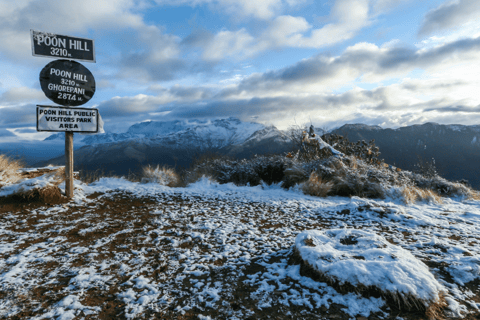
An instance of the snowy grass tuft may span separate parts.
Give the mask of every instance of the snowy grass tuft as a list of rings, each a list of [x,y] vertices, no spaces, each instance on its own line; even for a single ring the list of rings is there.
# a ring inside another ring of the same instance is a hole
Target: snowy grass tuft
[[[435,278],[424,263],[417,259],[408,251],[398,246],[392,244],[382,237],[366,231],[350,229],[332,229],[324,231],[311,230],[300,233],[295,240],[295,250],[296,259],[300,259],[316,280],[327,283],[342,293],[354,292],[367,296],[381,296],[391,303],[393,307],[403,310],[424,312],[431,319],[438,319],[440,311],[446,304],[444,296],[447,291]]]
[[[315,172],[312,172],[310,176],[308,181],[305,182],[302,186],[302,191],[306,194],[314,196],[322,197],[326,197],[327,195],[331,190],[333,186],[333,182],[327,182],[323,181],[321,177]]]
[[[426,189],[421,188],[413,186],[405,186],[395,190],[400,196],[406,204],[412,204],[418,201],[424,201],[431,202],[439,204],[443,203],[441,196],[436,192],[432,190]]]
[[[179,186],[180,181],[179,177],[173,169],[158,166],[154,168],[149,165],[149,166],[143,168],[143,176],[140,183],[156,183],[164,186],[175,187]]]
[[[20,161],[12,159],[4,155],[0,155],[0,188],[4,185],[17,182],[21,177],[17,171],[23,167]]]

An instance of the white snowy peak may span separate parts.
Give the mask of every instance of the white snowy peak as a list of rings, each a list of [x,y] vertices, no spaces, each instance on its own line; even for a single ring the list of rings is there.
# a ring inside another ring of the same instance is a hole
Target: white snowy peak
[[[238,119],[232,118],[215,120],[149,121],[138,123],[131,126],[126,133],[109,133],[86,136],[78,142],[89,145],[96,144],[118,142],[127,140],[144,138],[152,143],[164,141],[170,145],[175,144],[185,146],[195,146],[224,147],[230,145],[234,145],[243,143],[257,132],[267,129],[266,125],[252,122],[243,122]],[[49,137],[45,140],[52,140],[63,139],[63,134],[59,133]],[[268,130],[271,136],[272,131],[280,132],[273,126]]]

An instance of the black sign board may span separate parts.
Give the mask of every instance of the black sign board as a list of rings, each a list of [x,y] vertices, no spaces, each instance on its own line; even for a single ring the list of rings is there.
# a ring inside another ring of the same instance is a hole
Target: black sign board
[[[56,58],[63,58],[93,62],[95,62],[94,40],[80,38],[49,33],[31,30],[32,52],[33,56],[40,56]]]
[[[95,92],[95,80],[92,74],[88,69],[78,62],[66,60],[55,60],[45,66],[40,73],[40,82],[42,90],[49,99],[58,104],[65,106],[77,106],[82,105],[89,101],[93,96]]]

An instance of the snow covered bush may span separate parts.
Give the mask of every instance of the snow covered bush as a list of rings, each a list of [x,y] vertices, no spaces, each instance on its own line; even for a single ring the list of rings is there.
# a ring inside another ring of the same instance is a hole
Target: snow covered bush
[[[296,148],[295,153],[298,159],[305,162],[328,158],[335,154],[336,151],[348,156],[353,156],[370,164],[379,164],[383,163],[383,160],[379,158],[380,154],[379,148],[375,144],[374,140],[367,142],[363,140],[355,142],[351,142],[345,137],[335,134],[328,133],[324,130],[320,130],[316,133],[312,125],[310,129],[295,127],[290,128],[290,137]],[[305,143],[305,135],[324,142],[324,144],[315,144]],[[325,144],[334,148],[324,148]]]
[[[14,183],[20,179],[20,175],[18,172],[19,169],[23,167],[20,161],[11,159],[5,155],[0,155],[0,187],[7,184]]]
[[[179,185],[180,181],[179,177],[173,169],[158,166],[154,168],[149,165],[143,168],[143,176],[140,183],[156,183],[162,185],[171,187],[175,187]]]
[[[369,178],[367,174],[359,170],[354,170],[343,168],[338,170],[332,180],[333,184],[332,191],[334,195],[351,197],[352,196],[356,196],[368,198],[384,198],[385,194],[384,189],[381,184]]]
[[[307,180],[308,177],[307,172],[311,172],[313,169],[310,170],[301,163],[299,162],[292,162],[291,166],[285,169],[284,173],[284,177],[283,181],[282,186],[287,189],[303,182]]]
[[[385,195],[385,188],[381,184],[383,172],[376,166],[367,163],[353,156],[346,156],[342,157],[332,157],[325,159],[306,165],[308,167],[314,166],[313,170],[323,183],[329,185],[329,190],[328,195],[335,196],[346,196],[348,197],[355,196],[371,198],[383,198]]]
[[[302,232],[296,237],[292,262],[300,262],[302,274],[313,278],[318,281],[325,282],[333,287],[338,291],[343,293],[354,292],[367,297],[383,297],[393,307],[402,310],[425,312],[426,316],[432,319],[439,319],[441,309],[446,306],[444,295],[447,291],[435,278],[424,263],[416,258],[408,251],[399,246],[393,245],[382,237],[373,233],[361,230],[349,229],[332,229],[321,231],[311,230]]]
[[[39,201],[45,203],[57,203],[65,201],[58,186],[58,185],[65,180],[65,171],[63,166],[58,168],[26,169],[22,170],[22,179],[10,184],[3,186],[0,190],[0,197],[4,203],[10,201],[17,202],[34,202]]]
[[[268,184],[281,183],[282,187],[287,189],[299,184],[306,194],[317,196],[341,196],[350,197],[355,196],[369,198],[383,198],[387,195],[403,198],[407,203],[424,200],[440,203],[443,196],[459,196],[467,198],[480,199],[480,194],[461,183],[450,182],[439,176],[427,177],[420,174],[402,170],[382,162],[377,162],[353,155],[334,155],[324,158],[316,158],[312,160],[302,160],[298,153],[294,155],[290,153],[286,155],[268,155],[255,156],[249,159],[236,160],[225,157],[209,157],[196,162],[192,169],[184,174],[185,182],[190,183],[197,181],[201,176],[206,176],[220,183],[233,183],[237,185],[259,185],[262,181]]]
[[[420,174],[426,177],[427,178],[432,178],[438,175],[435,163],[435,159],[433,157],[431,161],[425,160],[419,155],[417,154],[418,161],[417,162],[414,166],[415,168],[415,172]]]
[[[475,197],[478,193],[473,190],[467,186],[461,183],[449,181],[437,175],[431,177],[427,177],[423,175],[419,174],[413,174],[412,172],[411,176],[416,186],[420,188],[433,190],[437,193],[442,196],[461,196],[469,198]]]
[[[247,185],[254,186],[259,185],[262,181],[267,184],[281,183],[285,177],[285,170],[292,166],[293,160],[281,155],[268,156],[262,155],[260,156],[255,156],[250,159],[235,160],[224,157],[206,159],[195,164],[194,168],[185,174],[187,183],[196,180],[193,178],[205,175],[213,178],[220,183],[227,183],[231,182],[237,185]]]

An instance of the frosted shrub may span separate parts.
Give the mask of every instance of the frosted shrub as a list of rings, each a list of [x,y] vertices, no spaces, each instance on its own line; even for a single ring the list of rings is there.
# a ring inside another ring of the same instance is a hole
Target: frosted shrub
[[[154,168],[149,165],[149,166],[143,168],[143,176],[140,183],[156,183],[162,185],[171,187],[175,187],[179,185],[180,180],[178,176],[173,169],[158,166]]]
[[[7,184],[17,182],[20,178],[20,176],[17,171],[21,168],[22,168],[22,164],[17,160],[13,160],[8,157],[4,155],[0,155],[0,187]]]
[[[479,192],[472,189],[466,185],[462,183],[449,181],[437,175],[429,178],[419,174],[412,173],[412,179],[417,187],[424,189],[433,190],[437,194],[441,196],[458,196],[463,197],[469,199],[473,199],[480,200]]]
[[[384,198],[385,194],[383,186],[372,177],[368,175],[368,171],[357,169],[341,168],[335,172],[335,175],[332,180],[333,184],[332,189],[332,193],[339,196],[348,196],[346,197],[356,196],[368,198]]]
[[[195,177],[199,177],[204,175],[212,177],[220,183],[227,183],[232,182],[237,185],[248,185],[252,186],[259,185],[262,181],[268,184],[275,184],[283,181],[285,177],[285,170],[292,165],[293,160],[281,155],[275,155],[273,156],[255,156],[250,159],[234,160],[226,158],[221,158],[207,159],[197,162],[192,170],[186,173],[186,180],[189,182],[195,182]]]

